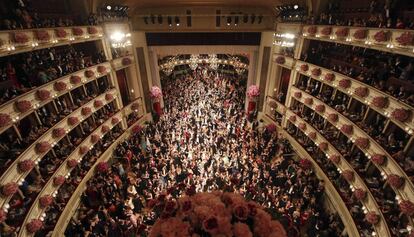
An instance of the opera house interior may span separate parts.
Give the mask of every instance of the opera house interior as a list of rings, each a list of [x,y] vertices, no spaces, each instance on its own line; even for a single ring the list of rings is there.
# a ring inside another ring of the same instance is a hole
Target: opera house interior
[[[333,237],[414,237],[414,0],[88,0],[0,0],[0,237]]]

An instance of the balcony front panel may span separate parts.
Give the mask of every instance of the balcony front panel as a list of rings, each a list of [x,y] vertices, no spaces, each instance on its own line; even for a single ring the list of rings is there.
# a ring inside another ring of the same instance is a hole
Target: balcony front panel
[[[272,61],[277,64],[281,66],[289,69],[293,69],[295,65],[295,61],[292,57],[284,56],[286,55],[276,54],[277,53],[273,54],[273,58]]]
[[[134,57],[132,55],[128,55],[128,56],[118,58],[111,61],[112,68],[117,71],[118,70],[131,66],[134,62]]]
[[[83,85],[106,75],[110,72],[111,68],[110,64],[107,62],[97,65],[93,66],[69,75],[60,78],[50,82],[46,84],[36,88],[24,94],[19,96],[0,106],[0,114],[5,114],[10,116],[11,122],[0,128],[0,134],[6,130],[16,122],[22,119],[33,112],[37,109],[49,103],[58,97],[63,95]],[[16,105],[19,101],[26,101],[30,102],[31,106],[28,110],[23,112],[19,111]],[[45,91],[49,92],[48,98],[44,99],[40,98],[38,94],[40,91],[46,92]],[[60,90],[55,86],[63,83],[66,85],[66,89]],[[87,77],[85,74],[86,71],[92,71],[95,75],[91,77]],[[106,71],[101,73],[98,71],[98,67],[105,67]],[[79,83],[74,83],[73,77],[81,78]]]

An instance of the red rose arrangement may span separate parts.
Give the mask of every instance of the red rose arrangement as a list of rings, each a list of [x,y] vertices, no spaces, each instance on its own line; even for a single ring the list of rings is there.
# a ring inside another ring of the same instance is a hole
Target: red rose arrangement
[[[343,132],[344,134],[351,135],[353,132],[353,127],[354,126],[345,124],[343,125],[342,125],[340,129],[342,133]]]
[[[315,76],[320,76],[321,74],[321,69],[319,68],[315,68],[311,70],[312,75]]]
[[[17,110],[22,113],[24,113],[28,111],[28,110],[32,108],[32,103],[30,101],[26,100],[19,100],[21,101],[17,101],[16,104]]]
[[[412,201],[406,200],[402,200],[399,205],[400,209],[402,213],[408,216],[412,216],[414,213],[414,203],[410,202]]]
[[[111,119],[111,123],[114,125],[118,123],[119,121],[120,120],[116,117],[115,117]]]
[[[310,106],[311,105],[313,104],[313,99],[309,97],[307,98],[305,98],[304,103]]]
[[[372,103],[373,105],[379,108],[386,108],[388,104],[388,99],[386,97],[378,96],[373,98]]]
[[[37,152],[40,153],[44,153],[50,149],[51,147],[51,146],[48,142],[44,141],[37,143],[35,147]]]
[[[2,207],[0,210],[0,223],[2,223],[6,220],[7,216],[7,214],[3,209]]]
[[[300,99],[302,97],[302,93],[300,92],[295,92],[294,95],[295,98]]]
[[[323,142],[318,145],[319,149],[323,150],[321,151],[326,151],[328,147],[328,144],[325,142]]]
[[[325,110],[325,106],[322,104],[320,104],[316,106],[315,109],[317,111],[321,113],[323,113]]]
[[[39,198],[39,202],[41,206],[42,207],[44,208],[50,206],[53,202],[53,197],[50,195],[45,195]]]
[[[353,37],[358,40],[361,40],[366,38],[367,36],[367,31],[364,29],[360,29],[356,30],[353,34]]]
[[[334,81],[335,79],[335,74],[331,73],[327,73],[327,75],[326,73],[324,79],[330,82]]]
[[[48,100],[50,97],[50,93],[51,95],[50,91],[49,91],[45,89],[41,89],[36,92],[37,96],[38,99],[42,101]]]
[[[25,44],[29,42],[29,38],[27,34],[22,32],[16,32],[12,33],[12,36],[13,42],[20,44]]]
[[[9,114],[0,113],[0,127],[4,127],[10,124],[12,120],[11,119]]]
[[[374,154],[376,155],[373,155],[371,159],[374,164],[379,165],[383,165],[385,163],[386,159],[387,158],[383,155],[379,154]]]
[[[348,28],[339,28],[335,33],[337,37],[342,38],[347,36],[348,34]]]
[[[70,82],[75,85],[80,83],[81,82],[81,78],[80,77],[76,75],[72,75],[70,78]]]
[[[397,188],[401,188],[404,183],[404,179],[403,178],[399,176],[394,174],[390,174],[387,179],[388,183],[393,187],[399,189]]]
[[[357,87],[354,92],[355,92],[356,95],[363,98],[367,96],[369,91],[367,87]]]
[[[31,160],[23,160],[18,163],[18,167],[21,172],[27,172],[31,170],[32,170],[35,165],[35,162]]]
[[[54,138],[59,138],[63,137],[66,133],[65,129],[63,128],[55,128],[54,130],[53,128],[52,134]]]
[[[388,40],[388,33],[384,31],[379,31],[375,33],[374,36],[374,40],[379,43],[380,43],[384,42]]]
[[[317,31],[317,27],[315,26],[309,26],[307,30],[308,34],[313,35],[315,35]]]
[[[367,149],[369,145],[369,139],[361,137],[358,137],[355,142],[356,145],[362,149]]]
[[[102,133],[107,133],[110,129],[107,125],[103,125],[101,129]]]
[[[109,93],[105,95],[105,99],[108,101],[114,100],[112,99],[114,98],[112,94]]]
[[[401,122],[407,122],[407,120],[409,120],[411,113],[411,111],[406,109],[400,108],[399,108],[392,111],[391,116],[392,118],[397,120]]]
[[[85,33],[84,32],[82,28],[75,27],[77,28],[74,28],[72,29],[73,35],[77,36],[81,36]]]
[[[360,188],[356,188],[358,189],[355,189],[354,194],[355,198],[359,201],[361,201],[361,200],[365,199],[366,195],[366,191]]]
[[[2,195],[5,196],[11,196],[17,192],[18,188],[18,187],[17,183],[13,182],[9,182],[11,183],[8,183],[2,186],[1,191]]]
[[[343,178],[349,182],[353,181],[354,177],[354,172],[350,170],[345,170],[342,172],[342,176],[345,177]]]
[[[97,71],[101,74],[106,73],[107,70],[105,66],[100,65],[97,67]]]
[[[330,27],[324,27],[323,29],[322,27],[321,33],[322,35],[327,36],[331,34],[332,32],[332,28]]]
[[[36,30],[35,32],[36,38],[40,41],[48,41],[50,40],[50,36],[48,31],[44,30]]]
[[[236,236],[241,237],[264,236],[287,237],[286,231],[279,221],[275,220],[260,206],[256,203],[252,201],[247,201],[239,194],[215,191],[210,193],[200,193],[190,196],[183,196],[177,200],[164,198],[153,201],[154,206],[165,206],[155,213],[161,217],[153,225],[149,235],[150,237],[159,236],[201,236],[206,233],[210,236]]]
[[[67,87],[66,83],[62,82],[56,82],[54,85],[55,90],[59,92],[66,90]]]
[[[40,230],[43,226],[43,222],[41,220],[37,219],[32,219],[26,226],[26,227],[28,231],[28,232],[33,233],[34,233]]]
[[[372,211],[367,213],[365,218],[367,222],[373,225],[377,224],[379,221],[379,215]]]
[[[286,62],[285,57],[282,56],[278,56],[276,59],[276,63],[280,64],[284,64]]]
[[[82,155],[86,154],[89,150],[90,149],[86,146],[82,145],[79,149],[79,153]]]
[[[74,168],[76,165],[77,167],[78,161],[74,159],[68,159],[67,164],[68,167],[70,168]]]
[[[122,60],[122,65],[126,66],[127,65],[131,64],[132,62],[130,58],[128,57],[124,58]]]
[[[301,70],[305,72],[309,70],[309,66],[306,64],[302,64],[300,67]]]
[[[99,108],[103,106],[103,102],[102,101],[97,99],[97,100],[94,101],[94,106],[95,108]]]
[[[340,156],[338,155],[331,155],[329,159],[334,163],[337,164],[340,162]]]
[[[91,114],[92,111],[90,107],[83,107],[81,110],[81,114],[84,116],[89,116],[87,115]]]
[[[65,181],[65,177],[61,175],[59,175],[55,177],[53,181],[53,184],[56,186],[62,185]]]
[[[328,115],[328,120],[331,122],[337,122],[338,120],[338,114],[334,113]]]
[[[62,28],[57,28],[59,29],[55,29],[55,34],[57,38],[66,38],[67,34],[67,32]]]
[[[85,76],[88,78],[90,78],[94,76],[94,72],[91,70],[86,70],[85,72]]]
[[[343,79],[339,81],[338,85],[342,88],[346,89],[350,87],[351,85],[351,81],[348,79]]]
[[[88,34],[93,35],[97,34],[98,32],[97,28],[95,27],[90,26],[90,27],[87,28],[88,32]]]
[[[310,132],[308,135],[309,138],[314,139],[316,138],[316,132]]]
[[[295,115],[291,115],[289,118],[289,121],[293,123],[297,122],[296,121],[296,116]]]
[[[79,119],[76,117],[71,116],[71,117],[68,118],[68,124],[71,126],[73,126],[79,123]]]
[[[399,44],[403,46],[412,45],[413,43],[414,35],[412,33],[408,32],[405,32],[400,35],[400,36],[396,38],[396,40]]]
[[[94,143],[98,142],[100,138],[98,135],[94,134],[92,134],[91,137],[91,142]]]
[[[306,130],[306,126],[307,127],[305,123],[301,123],[298,125],[301,130]]]

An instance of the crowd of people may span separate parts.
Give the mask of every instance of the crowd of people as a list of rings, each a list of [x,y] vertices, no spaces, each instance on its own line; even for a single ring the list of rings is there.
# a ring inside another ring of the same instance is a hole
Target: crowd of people
[[[77,71],[106,61],[103,51],[94,51],[97,53],[84,53],[80,45],[71,45],[47,49],[43,49],[6,57],[0,59],[0,81],[3,85],[0,91],[0,104],[5,102],[38,86],[40,86],[63,76]],[[95,48],[91,43],[86,43],[85,47],[90,49]]]
[[[307,53],[302,55],[301,59],[307,62],[327,68],[363,82],[370,85],[395,97],[400,100],[412,105],[414,105],[414,76],[414,63],[411,58],[405,56],[392,54],[364,48],[360,47],[317,41],[311,41],[310,47]]]
[[[405,0],[373,0],[369,1],[361,1],[363,5],[357,4],[360,7],[349,8],[349,5],[344,7],[340,1],[331,1],[328,3],[326,11],[323,11],[318,17],[312,16],[307,19],[307,24],[336,25],[343,26],[367,27],[384,28],[409,29],[414,29],[414,23],[411,16],[408,13],[405,17],[403,13],[411,11],[414,7],[411,1]]]
[[[293,158],[293,153],[288,142],[265,128],[257,120],[249,124],[244,113],[244,95],[246,87],[236,78],[212,73],[204,77],[200,72],[175,79],[170,78],[163,80],[164,101],[164,114],[155,122],[149,124],[141,131],[119,145],[115,151],[112,165],[107,173],[98,173],[89,181],[78,211],[66,230],[66,236],[129,236],[133,235],[146,236],[155,220],[159,217],[151,207],[160,199],[176,198],[182,195],[191,195],[197,192],[224,190],[243,194],[247,199],[255,201],[267,208],[272,215],[283,222],[290,236],[298,236],[306,231],[309,236],[340,236],[343,229],[338,217],[327,213],[323,206],[324,183],[318,180],[311,169],[304,169]]]

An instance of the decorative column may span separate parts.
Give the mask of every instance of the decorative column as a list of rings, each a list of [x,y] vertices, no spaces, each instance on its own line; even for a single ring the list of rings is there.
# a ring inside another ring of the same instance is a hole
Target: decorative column
[[[257,102],[259,98],[260,92],[259,87],[255,85],[250,85],[247,91],[248,104],[246,114],[249,117],[256,112],[257,108]]]
[[[153,112],[159,116],[163,115],[162,114],[161,102],[162,96],[162,92],[160,88],[156,86],[152,86],[150,90],[150,94],[152,105]]]

